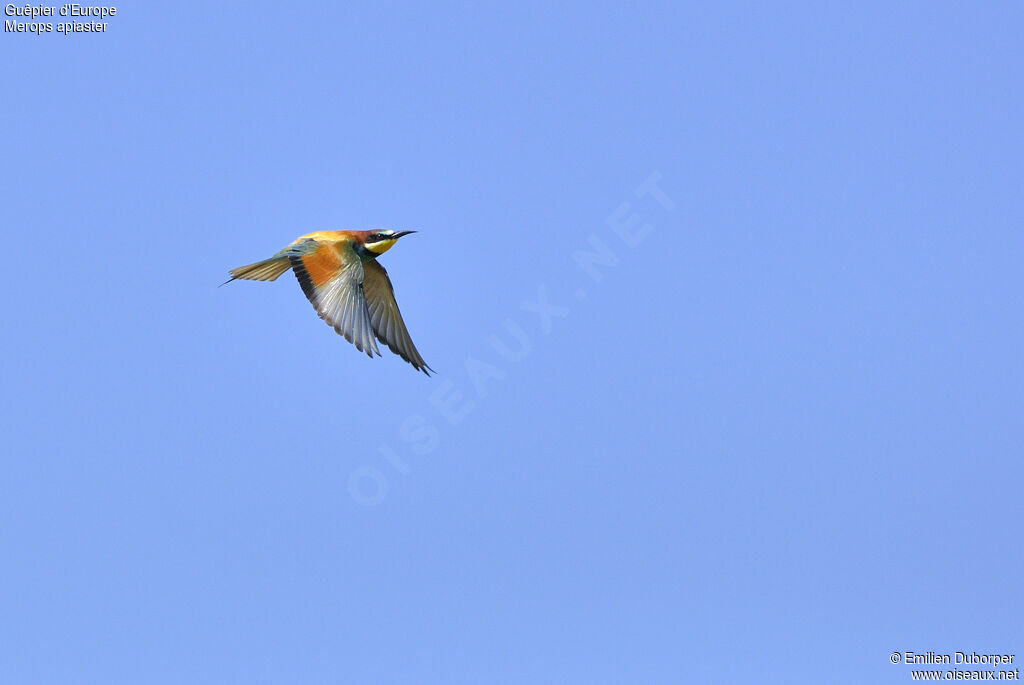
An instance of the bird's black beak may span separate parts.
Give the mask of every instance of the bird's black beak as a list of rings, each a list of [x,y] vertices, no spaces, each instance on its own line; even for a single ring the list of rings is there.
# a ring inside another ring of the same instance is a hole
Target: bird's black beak
[[[410,230],[400,231],[393,234],[392,238],[396,240],[401,237],[410,234],[416,233],[418,231]]]

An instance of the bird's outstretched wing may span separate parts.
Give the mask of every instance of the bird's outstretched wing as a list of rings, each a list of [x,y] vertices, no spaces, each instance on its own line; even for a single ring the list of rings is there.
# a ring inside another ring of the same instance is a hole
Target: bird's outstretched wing
[[[410,363],[413,367],[429,376],[432,369],[426,364],[413,343],[405,325],[394,297],[393,287],[385,269],[374,260],[363,264],[364,278],[363,283],[366,301],[374,334],[395,353]]]
[[[321,317],[359,350],[365,352],[371,357],[380,353],[375,341],[363,285],[364,269],[360,260],[353,250],[351,244],[345,241],[327,241],[307,240],[289,249],[289,257],[292,268],[305,294]]]

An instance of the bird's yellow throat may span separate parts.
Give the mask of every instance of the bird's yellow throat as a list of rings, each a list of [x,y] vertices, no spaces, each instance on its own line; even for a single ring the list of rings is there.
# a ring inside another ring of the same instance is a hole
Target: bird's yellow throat
[[[394,245],[397,239],[389,239],[365,245],[365,248],[370,251],[379,255],[384,253]]]

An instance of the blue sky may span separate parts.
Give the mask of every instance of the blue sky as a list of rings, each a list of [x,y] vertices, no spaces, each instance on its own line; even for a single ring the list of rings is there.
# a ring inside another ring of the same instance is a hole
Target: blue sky
[[[406,4],[149,2],[119,6],[104,35],[4,35],[0,222],[11,253],[0,275],[7,297],[2,352],[0,496],[0,681],[44,683],[627,682],[906,683],[910,668],[888,662],[891,651],[1022,652],[1022,342],[1024,54],[1019,3],[721,4]],[[320,322],[293,279],[218,287],[229,268],[261,259],[310,230],[374,227],[419,230],[384,256],[414,342],[438,375],[430,380],[394,356],[369,361]]]

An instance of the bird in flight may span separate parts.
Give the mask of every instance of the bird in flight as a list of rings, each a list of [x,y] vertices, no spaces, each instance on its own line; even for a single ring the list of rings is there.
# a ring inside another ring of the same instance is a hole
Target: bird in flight
[[[303,291],[321,318],[339,334],[369,356],[381,355],[374,337],[421,372],[429,376],[432,369],[426,364],[410,338],[396,302],[392,284],[385,269],[377,261],[378,257],[392,247],[399,238],[416,231],[371,230],[367,231],[319,231],[302,236],[268,259],[230,270],[231,281],[238,279],[265,281],[273,281],[291,267]]]

